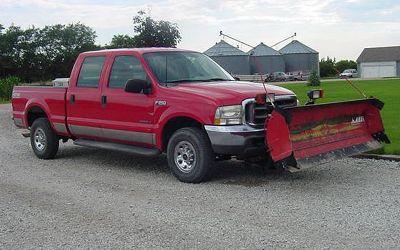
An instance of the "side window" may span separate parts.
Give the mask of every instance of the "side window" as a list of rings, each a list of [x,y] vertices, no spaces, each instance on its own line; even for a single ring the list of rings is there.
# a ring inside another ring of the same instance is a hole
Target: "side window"
[[[126,83],[130,79],[135,79],[148,80],[147,75],[140,62],[136,57],[132,56],[117,56],[114,61],[111,71],[109,81],[109,85],[108,83],[109,88],[124,88]]]
[[[104,64],[105,58],[104,56],[98,56],[96,57],[87,57],[85,58],[80,71],[77,84],[78,87],[92,87],[96,88],[98,87],[102,69]]]

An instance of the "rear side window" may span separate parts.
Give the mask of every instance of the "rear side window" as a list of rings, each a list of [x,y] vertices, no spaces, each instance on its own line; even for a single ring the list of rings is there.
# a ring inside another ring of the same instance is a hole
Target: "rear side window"
[[[109,88],[124,88],[126,83],[130,79],[134,79],[147,80],[147,75],[140,62],[136,57],[132,56],[117,56],[113,64],[109,80]]]
[[[105,58],[104,56],[99,56],[95,57],[87,57],[85,58],[80,71],[78,80],[77,85],[79,87],[92,87],[96,88],[98,87],[102,69],[104,64]]]

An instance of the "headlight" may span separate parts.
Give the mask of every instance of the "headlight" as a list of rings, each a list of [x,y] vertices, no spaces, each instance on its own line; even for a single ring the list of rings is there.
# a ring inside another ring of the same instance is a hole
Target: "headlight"
[[[242,124],[242,117],[243,113],[241,105],[233,105],[231,106],[226,106],[218,107],[215,113],[214,124],[215,125],[237,125]]]

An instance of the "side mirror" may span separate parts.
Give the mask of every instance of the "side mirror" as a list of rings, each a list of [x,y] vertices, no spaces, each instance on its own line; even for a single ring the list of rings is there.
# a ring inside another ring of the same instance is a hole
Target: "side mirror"
[[[142,93],[148,94],[149,92],[149,85],[148,81],[140,79],[129,79],[126,83],[125,88],[125,92],[136,93]]]
[[[240,78],[236,76],[232,77],[237,81],[240,81]]]

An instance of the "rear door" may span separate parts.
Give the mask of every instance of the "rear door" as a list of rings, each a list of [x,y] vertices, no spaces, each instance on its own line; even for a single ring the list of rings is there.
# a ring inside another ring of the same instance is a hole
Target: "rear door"
[[[153,121],[154,101],[153,94],[135,93],[128,93],[123,90],[128,79],[138,79],[150,81],[146,73],[138,56],[131,54],[125,54],[117,53],[109,60],[112,60],[112,66],[108,73],[107,78],[108,82],[103,86],[102,93],[102,97],[104,101],[102,108],[103,131],[104,137],[112,141],[124,143],[130,143],[151,146],[155,144],[155,138]]]
[[[67,122],[71,134],[78,137],[98,139],[103,137],[101,128],[102,124],[101,91],[104,79],[106,56],[105,54],[96,54],[92,56],[80,56],[77,60],[76,65],[82,65],[79,69],[74,69],[74,73],[72,71],[70,85],[67,94]]]

